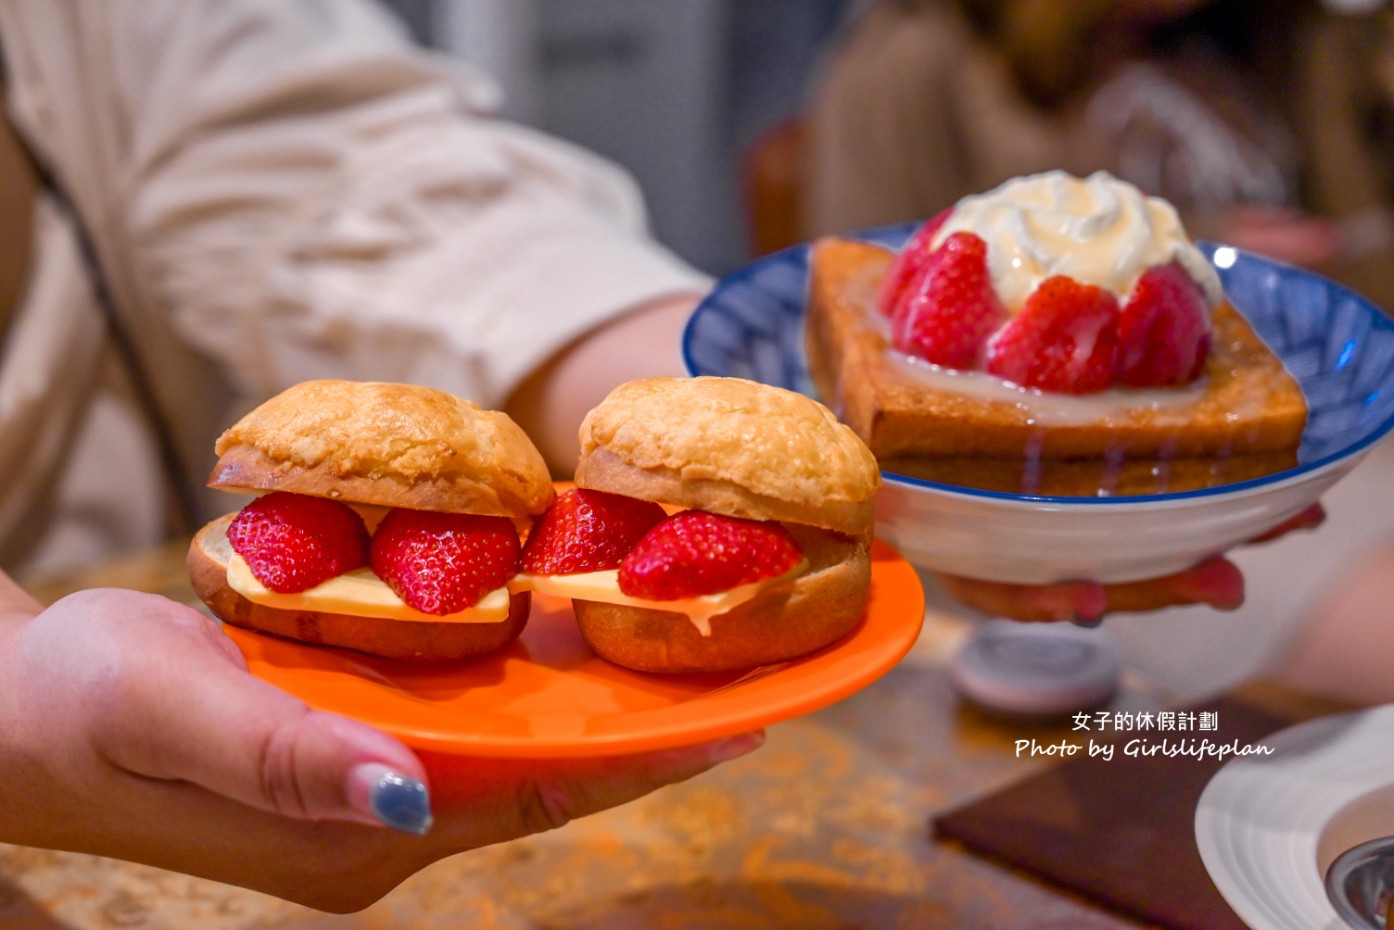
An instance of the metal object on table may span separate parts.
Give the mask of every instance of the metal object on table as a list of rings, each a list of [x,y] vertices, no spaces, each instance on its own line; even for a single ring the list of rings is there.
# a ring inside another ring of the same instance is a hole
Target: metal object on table
[[[978,625],[953,659],[953,681],[960,694],[979,706],[1002,713],[1036,717],[1049,717],[1095,708],[1108,700],[1118,688],[1122,667],[1121,652],[1104,631],[1056,623],[1031,624],[997,619]]]
[[[1339,915],[1349,926],[1358,930],[1386,930],[1394,900],[1394,837],[1382,837],[1357,845],[1338,856],[1327,870],[1325,884],[1328,897]]]

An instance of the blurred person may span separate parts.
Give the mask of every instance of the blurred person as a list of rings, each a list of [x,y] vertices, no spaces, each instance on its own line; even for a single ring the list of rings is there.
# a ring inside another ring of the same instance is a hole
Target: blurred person
[[[646,235],[642,202],[628,176],[584,151],[490,116],[497,94],[482,76],[411,47],[383,12],[360,0],[9,0],[0,6],[6,116],[0,127],[0,565],[13,573],[57,569],[165,538],[172,511],[193,525],[210,506],[197,498],[217,431],[253,403],[298,381],[325,376],[424,383],[512,413],[559,472],[571,466],[580,416],[618,381],[680,370],[676,333],[707,281]],[[13,793],[0,816],[0,840],[126,858],[250,887],[333,911],[363,907],[435,858],[553,827],[678,781],[759,746],[761,733],[631,758],[535,763],[424,758],[369,726],[319,711],[249,675],[238,651],[203,614],[160,598],[113,590],[82,591],[45,609],[0,572],[0,769]],[[427,762],[451,776],[429,785]],[[184,488],[175,508],[162,494]]]
[[[1335,273],[1342,281],[1394,313],[1394,11],[1382,0],[1325,0],[1326,15],[1309,20],[1294,54],[1297,77],[1291,100],[1296,122],[1303,127],[1303,140],[1309,152],[1305,194],[1313,210],[1340,223],[1343,247]]]
[[[874,0],[849,25],[813,92],[808,114],[808,172],[804,222],[809,236],[923,218],[1016,176],[1060,168],[1081,176],[1102,168],[1176,204],[1193,236],[1219,240],[1313,267],[1330,264],[1341,245],[1334,226],[1301,213],[1301,151],[1282,109],[1273,103],[1283,90],[1292,37],[1303,18],[1301,1],[1259,4],[1238,0]]]

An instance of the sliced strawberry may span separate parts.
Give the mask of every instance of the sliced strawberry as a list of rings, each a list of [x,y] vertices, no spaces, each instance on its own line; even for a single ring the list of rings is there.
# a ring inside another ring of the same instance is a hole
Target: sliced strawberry
[[[618,575],[619,589],[626,595],[656,600],[671,600],[717,593],[784,574],[797,566],[803,557],[790,533],[777,523],[728,517],[690,509],[671,515],[648,532],[622,561]]]
[[[242,509],[229,525],[227,534],[233,550],[246,561],[254,577],[269,590],[281,593],[301,592],[368,563],[369,536],[362,518],[346,504],[334,500],[284,492],[274,492],[258,498]]]
[[[1057,275],[1043,281],[1027,300],[1020,313],[989,341],[986,369],[994,375],[1017,384],[1051,392],[1081,394],[1103,390],[1111,385],[1118,340],[1118,301],[1111,292],[1092,285],[1083,284],[1067,276]]]
[[[891,325],[891,341],[894,348],[938,365],[959,369],[976,369],[989,336],[1007,321],[1007,316],[992,287],[986,264],[987,248],[983,239],[970,232],[957,232],[948,237],[931,256],[896,308]]]
[[[1119,384],[1132,387],[1165,387],[1185,384],[1195,379],[1203,369],[1209,348],[1209,319],[1207,298],[1203,290],[1178,262],[1151,267],[1140,277],[1127,302],[1119,313],[1119,348],[1115,363],[1114,381]]]
[[[522,568],[527,573],[541,575],[564,575],[617,568],[624,557],[650,529],[665,518],[665,511],[656,503],[594,490],[574,488],[561,495],[535,524],[522,552]]]
[[[488,592],[501,587],[517,572],[520,544],[511,520],[501,517],[394,509],[382,520],[372,538],[369,561],[374,572],[410,607],[427,614],[448,615],[475,605]]]
[[[926,221],[910,238],[899,252],[878,289],[875,306],[884,316],[891,317],[912,281],[919,277],[932,252],[931,244],[935,236],[952,212],[952,208],[947,208]]]

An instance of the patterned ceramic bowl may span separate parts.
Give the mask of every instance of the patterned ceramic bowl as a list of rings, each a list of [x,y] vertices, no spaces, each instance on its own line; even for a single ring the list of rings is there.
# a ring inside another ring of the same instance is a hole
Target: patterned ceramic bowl
[[[1172,573],[1227,550],[1306,509],[1358,462],[1370,446],[1394,427],[1394,322],[1367,300],[1318,275],[1225,246],[1201,244],[1222,279],[1229,301],[1242,312],[1300,382],[1310,408],[1296,467],[1258,479],[1205,490],[1139,496],[1053,497],[983,491],[885,473],[877,508],[878,534],[922,568],[977,578],[1031,584],[1078,578],[1118,583]],[[684,361],[690,373],[744,377],[816,395],[808,374],[804,351],[804,321],[809,248],[798,246],[761,259],[723,279],[692,315],[683,338]],[[872,230],[859,237],[895,246],[904,241],[913,226]]]

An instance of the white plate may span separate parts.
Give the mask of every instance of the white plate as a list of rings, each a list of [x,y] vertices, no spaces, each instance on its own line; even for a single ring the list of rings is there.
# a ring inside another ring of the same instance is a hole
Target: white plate
[[[1338,854],[1363,841],[1394,832],[1394,705],[1320,719],[1289,728],[1256,742],[1273,750],[1272,755],[1235,757],[1218,772],[1202,793],[1194,820],[1199,853],[1215,885],[1237,914],[1254,930],[1348,930],[1326,898],[1322,877]]]

